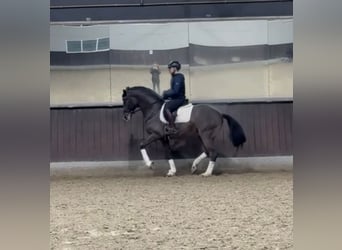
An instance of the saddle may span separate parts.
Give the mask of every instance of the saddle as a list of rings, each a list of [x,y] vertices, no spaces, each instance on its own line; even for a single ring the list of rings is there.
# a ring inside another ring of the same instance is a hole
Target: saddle
[[[174,111],[172,113],[173,118],[175,119],[177,115],[177,113],[180,108],[189,104],[189,100],[187,99],[185,99],[182,105],[179,107]]]
[[[189,101],[187,98],[182,105],[177,110],[172,113],[172,115],[175,121],[175,123],[184,123],[189,122],[190,119],[193,106]],[[160,111],[160,119],[163,123],[167,124],[168,123],[165,118],[163,113],[165,105],[164,103]]]

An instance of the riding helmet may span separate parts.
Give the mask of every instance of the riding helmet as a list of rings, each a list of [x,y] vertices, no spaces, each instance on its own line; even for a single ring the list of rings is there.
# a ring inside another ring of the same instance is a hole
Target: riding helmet
[[[182,69],[181,68],[181,64],[177,61],[172,61],[168,64],[168,68],[174,67],[178,70]]]

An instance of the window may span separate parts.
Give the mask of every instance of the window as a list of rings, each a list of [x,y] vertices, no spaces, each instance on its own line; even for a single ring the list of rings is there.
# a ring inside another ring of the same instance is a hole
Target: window
[[[97,38],[99,39],[90,40],[70,41],[66,41],[66,52],[69,53],[85,53],[92,52],[105,51],[110,49],[109,44],[109,38]]]
[[[67,41],[67,52],[72,53],[78,53],[82,51],[81,41]]]
[[[101,38],[99,39],[98,40],[98,45],[97,50],[108,50],[109,48],[109,38]]]
[[[96,47],[97,41],[95,40],[84,40],[86,41],[82,41],[82,48],[84,52],[91,52],[96,51]]]

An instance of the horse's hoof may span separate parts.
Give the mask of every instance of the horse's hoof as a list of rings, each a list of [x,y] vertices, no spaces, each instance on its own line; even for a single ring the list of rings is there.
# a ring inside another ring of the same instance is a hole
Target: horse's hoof
[[[176,175],[176,173],[175,172],[171,172],[169,171],[166,176],[167,177],[172,177]]]
[[[204,177],[209,177],[213,175],[206,173],[202,173],[201,176]]]
[[[150,162],[147,166],[149,169],[154,170],[155,168],[154,162]]]
[[[191,174],[195,174],[196,173],[198,169],[197,170],[197,165],[196,167],[195,165],[191,167]]]

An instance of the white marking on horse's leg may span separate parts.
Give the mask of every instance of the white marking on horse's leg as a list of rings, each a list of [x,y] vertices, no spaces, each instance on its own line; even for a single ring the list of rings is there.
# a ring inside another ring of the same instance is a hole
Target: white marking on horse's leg
[[[143,149],[145,148],[141,149],[141,153],[144,161],[147,167],[148,165],[149,169],[151,167],[153,163],[150,159],[145,149]]]
[[[215,162],[214,161],[210,161],[207,168],[206,172],[201,175],[206,177],[208,176],[211,176],[215,165]]]
[[[173,159],[171,159],[168,161],[169,163],[170,168],[167,174],[167,176],[174,176],[176,173],[176,167]]]
[[[204,152],[194,160],[191,168],[191,173],[195,173],[193,172],[197,171],[197,167],[200,162],[207,157],[207,154]]]

